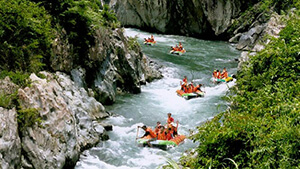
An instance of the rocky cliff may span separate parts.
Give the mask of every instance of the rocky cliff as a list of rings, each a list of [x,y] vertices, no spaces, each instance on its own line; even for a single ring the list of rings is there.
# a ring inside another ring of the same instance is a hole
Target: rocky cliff
[[[229,42],[234,43],[237,49],[242,50],[241,56],[239,59],[239,63],[238,68],[241,68],[242,64],[247,61],[248,61],[250,57],[254,55],[258,52],[264,49],[266,45],[270,42],[270,38],[275,37],[273,38],[278,38],[280,32],[285,26],[284,22],[283,22],[282,18],[287,16],[281,16],[276,13],[277,12],[272,11],[269,13],[270,17],[270,18],[266,19],[262,19],[263,15],[261,14],[249,27],[245,32],[238,32],[238,28],[235,32],[234,30],[235,34],[229,41]]]
[[[45,72],[41,73],[47,78],[43,79],[38,77],[34,74],[31,74],[30,79],[32,81],[31,86],[23,89],[18,89],[19,112],[14,109],[8,110],[0,107],[0,122],[1,126],[0,143],[0,159],[2,168],[20,168],[21,165],[24,168],[61,168],[74,166],[79,156],[80,152],[95,145],[101,140],[107,138],[106,132],[103,126],[98,121],[109,116],[102,105],[92,97],[90,97],[88,92],[83,88],[78,86],[72,81],[68,75],[58,72],[54,74]],[[38,113],[37,117],[29,115],[34,111]],[[7,78],[5,84],[10,84]],[[38,125],[39,119],[41,123]],[[33,125],[28,124],[33,123]]]
[[[87,56],[84,61],[83,59],[84,64],[76,63],[76,57],[72,57],[74,56],[73,46],[69,44],[63,29],[58,35],[53,46],[53,50],[56,57],[53,58],[51,66],[56,71],[69,72],[76,83],[80,86],[93,89],[95,93],[95,97],[103,104],[112,104],[115,100],[117,90],[134,93],[139,93],[141,90],[141,85],[154,79],[161,78],[162,76],[157,64],[155,64],[142,53],[140,47],[128,41],[128,38],[124,36],[122,29],[117,29],[113,31],[105,28],[101,28],[95,31],[94,37],[95,41],[93,46],[90,46]]]
[[[109,4],[116,13],[118,18],[123,25],[137,27],[142,29],[156,31],[164,33],[176,34],[180,34],[202,38],[217,38],[225,32],[231,24],[232,19],[238,15],[241,10],[242,3],[237,0],[202,0],[198,1],[194,0],[175,0],[171,1],[165,0],[142,1],[138,0],[110,0]]]

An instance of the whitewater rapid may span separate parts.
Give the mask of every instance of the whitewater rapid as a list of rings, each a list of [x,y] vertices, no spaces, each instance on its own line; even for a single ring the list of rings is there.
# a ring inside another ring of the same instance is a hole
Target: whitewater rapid
[[[206,41],[182,36],[154,34],[155,40],[158,42],[156,46],[143,46],[143,38],[150,37],[150,33],[141,31],[136,29],[126,29],[126,36],[137,36],[139,42],[142,46],[143,52],[153,59],[163,65],[163,72],[164,78],[142,86],[142,92],[136,95],[128,94],[118,96],[115,104],[111,106],[106,106],[107,110],[115,114],[103,122],[113,124],[113,131],[108,133],[110,139],[100,143],[95,147],[83,152],[75,168],[80,169],[84,168],[95,169],[130,169],[134,168],[139,169],[152,169],[166,163],[166,159],[168,158],[178,161],[185,151],[196,147],[198,144],[188,139],[182,144],[177,147],[165,151],[158,149],[137,147],[135,140],[137,133],[139,137],[143,135],[143,131],[137,132],[137,126],[148,125],[146,126],[154,127],[157,121],[166,122],[167,118],[167,113],[171,112],[175,121],[179,120],[179,126],[178,130],[179,134],[189,135],[197,126],[229,107],[228,104],[222,98],[227,92],[229,88],[235,84],[235,81],[224,84],[215,85],[210,81],[212,70],[217,68],[221,69],[225,66],[231,75],[237,72],[235,59],[240,55],[230,44],[223,42],[215,41]],[[205,97],[188,100],[184,99],[176,95],[176,90],[179,89],[179,84],[185,74],[188,78],[190,82],[191,78],[195,84],[199,83],[204,84],[203,91],[205,91]],[[180,56],[168,54],[170,46],[178,43],[179,41],[183,43],[184,47],[187,51],[186,55]]]

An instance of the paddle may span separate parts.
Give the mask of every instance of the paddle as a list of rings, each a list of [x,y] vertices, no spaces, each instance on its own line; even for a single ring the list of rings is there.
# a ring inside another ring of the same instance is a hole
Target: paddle
[[[136,139],[137,141],[138,138],[139,126],[137,126],[137,130]]]

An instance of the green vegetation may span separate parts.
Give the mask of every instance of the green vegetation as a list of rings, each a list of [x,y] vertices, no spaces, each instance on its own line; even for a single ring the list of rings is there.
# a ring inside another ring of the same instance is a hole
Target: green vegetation
[[[231,89],[232,94],[229,98],[232,104],[230,109],[220,114],[213,119],[202,126],[199,126],[197,132],[191,139],[199,142],[199,146],[195,150],[196,154],[192,152],[189,156],[182,157],[181,162],[185,167],[196,168],[299,168],[300,160],[300,102],[299,98],[300,94],[300,63],[299,59],[300,53],[300,11],[297,9],[287,22],[286,28],[282,30],[278,39],[273,38],[270,44],[266,46],[266,49],[253,56],[249,62],[245,64],[242,69],[238,74],[237,85]]]
[[[6,76],[10,77],[10,79],[13,83],[22,88],[29,86],[31,82],[28,77],[29,77],[29,74],[27,73],[23,73],[19,71],[15,72],[3,70],[4,71],[0,71],[0,79],[4,79]],[[15,91],[11,91],[11,93],[7,93],[6,91],[0,91],[0,106],[8,109],[12,108],[16,105],[17,101],[17,90]]]
[[[18,124],[19,128],[19,131],[23,131],[28,127],[33,127],[34,125],[38,125],[40,128],[41,126],[42,119],[41,118],[38,110],[34,108],[30,108],[26,109],[21,108],[18,110],[17,119]]]
[[[24,88],[25,87],[30,85],[29,74],[27,73],[23,73],[19,71],[16,71],[16,72],[3,70],[3,71],[0,72],[0,79],[4,79],[6,76],[10,77],[10,80],[14,83],[20,87]]]
[[[180,169],[179,165],[175,162],[177,161],[175,161],[170,158],[166,158],[166,160],[168,164],[166,165],[162,165],[157,168],[168,169]]]
[[[81,65],[88,68],[90,64],[88,54],[88,50],[95,43],[96,30],[103,29],[108,30],[120,27],[116,17],[108,7],[104,5],[103,9],[100,1],[84,0],[70,0],[66,1],[60,0],[0,0],[0,79],[4,79],[7,75],[16,84],[22,88],[30,85],[28,78],[31,72],[35,72],[41,79],[46,77],[42,74],[37,73],[42,70],[52,70],[50,62],[53,57],[52,44],[57,35],[63,30],[67,33],[65,37],[72,46],[73,51],[72,55],[74,58],[74,66]],[[21,131],[36,124],[40,124],[40,120],[38,110],[34,109],[24,109],[20,107],[18,102],[17,91],[12,94],[0,91],[0,106],[7,108],[17,107],[19,128]]]
[[[9,104],[10,106],[12,101],[11,95],[7,95],[3,93],[0,93],[0,107],[9,108]]]
[[[86,60],[89,47],[94,44],[95,38],[94,40],[95,31],[101,27],[104,27],[113,29],[119,27],[120,25],[115,15],[109,9],[107,5],[102,8],[100,1],[80,0],[70,0],[66,1],[58,0],[51,1],[47,0],[0,0],[0,71],[4,70],[25,73],[37,72],[46,69],[51,70],[49,64],[51,57],[51,45],[55,37],[56,32],[60,32],[62,29],[66,30],[68,40],[73,46],[75,60],[76,64],[81,65]]]
[[[27,72],[36,72],[42,69],[45,64],[44,64],[49,58],[50,48],[53,31],[51,27],[50,17],[43,8],[32,2],[24,0],[0,0],[0,70],[16,71]]]
[[[128,49],[131,50],[137,51],[135,50],[140,48],[140,45],[137,40],[138,37],[136,36],[134,37],[128,37]]]

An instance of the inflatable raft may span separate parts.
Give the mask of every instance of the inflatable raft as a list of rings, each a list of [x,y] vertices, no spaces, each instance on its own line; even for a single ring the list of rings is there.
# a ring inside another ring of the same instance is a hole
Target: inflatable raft
[[[186,99],[187,100],[194,98],[200,97],[204,97],[204,92],[200,91],[195,92],[191,93],[186,93],[182,90],[177,90],[176,93],[180,96]]]
[[[174,54],[181,55],[185,53],[187,51],[184,49],[183,49],[180,51],[171,50],[170,53],[170,54]]]
[[[224,79],[213,78],[213,82],[215,83],[219,83],[224,82],[222,83],[227,83],[231,81],[233,81],[233,77],[232,76],[228,76],[228,78]]]
[[[144,44],[147,45],[151,45],[152,46],[156,44],[156,41],[150,42],[144,41]]]
[[[166,150],[171,147],[175,147],[182,143],[185,140],[186,136],[184,135],[179,135],[174,138],[170,140],[158,140],[152,141],[149,143],[153,146],[152,147],[156,148],[160,148],[161,149]],[[147,137],[139,139],[137,139],[138,146],[143,147],[148,146],[147,141],[151,138],[147,136]]]

